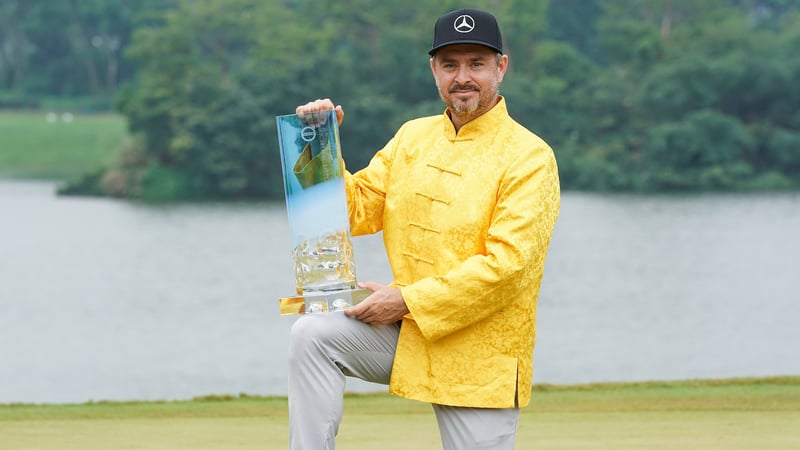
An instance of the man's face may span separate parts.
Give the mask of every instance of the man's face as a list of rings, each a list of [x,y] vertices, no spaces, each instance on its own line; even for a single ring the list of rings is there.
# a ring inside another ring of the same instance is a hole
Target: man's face
[[[504,55],[498,59],[496,52],[486,47],[479,45],[465,44],[447,46],[437,51],[430,61],[431,67],[440,96],[451,112],[455,124],[460,125],[481,115],[493,107],[497,99],[499,87],[507,68],[508,58]]]

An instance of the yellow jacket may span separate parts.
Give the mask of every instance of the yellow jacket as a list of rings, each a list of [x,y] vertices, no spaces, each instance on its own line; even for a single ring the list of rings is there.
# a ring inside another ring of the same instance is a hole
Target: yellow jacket
[[[403,320],[390,383],[391,394],[427,402],[457,406],[502,408],[527,405],[530,401],[537,298],[547,250],[561,204],[557,168],[553,152],[545,142],[510,118],[503,98],[492,110],[463,126],[457,134],[447,114],[408,121],[362,171],[345,175],[352,234],[369,234],[382,230],[390,266],[410,312]]]

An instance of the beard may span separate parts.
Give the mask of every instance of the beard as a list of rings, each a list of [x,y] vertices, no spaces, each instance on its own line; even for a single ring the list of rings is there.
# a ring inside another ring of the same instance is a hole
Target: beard
[[[499,94],[499,80],[492,80],[486,88],[482,89],[475,85],[470,83],[462,85],[456,84],[451,85],[444,91],[438,84],[437,86],[441,98],[451,113],[456,115],[466,121],[471,120],[487,111],[493,107]],[[471,92],[479,94],[475,95],[461,96],[465,92]]]

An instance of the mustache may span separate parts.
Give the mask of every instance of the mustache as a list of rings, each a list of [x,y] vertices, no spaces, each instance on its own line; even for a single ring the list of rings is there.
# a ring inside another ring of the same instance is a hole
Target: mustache
[[[474,91],[479,92],[479,88],[477,86],[470,84],[461,85],[459,84],[455,84],[450,87],[448,91],[450,93],[452,93],[456,91]]]

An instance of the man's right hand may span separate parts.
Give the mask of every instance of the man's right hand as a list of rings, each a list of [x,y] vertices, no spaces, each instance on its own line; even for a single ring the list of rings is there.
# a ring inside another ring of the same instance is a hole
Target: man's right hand
[[[330,99],[326,98],[327,99],[318,99],[299,106],[296,109],[296,113],[300,119],[309,124],[324,125],[325,116],[323,116],[323,122],[319,123],[314,123],[315,118],[318,117],[315,113],[326,111],[335,110],[337,120],[337,124],[341,125],[344,115],[343,108],[339,105],[334,106],[334,103]]]
[[[346,316],[357,319],[361,321],[374,326],[394,323],[401,319],[410,312],[404,300],[401,290],[397,287],[387,286],[371,281],[357,283],[360,288],[366,289],[372,293],[360,303],[344,311]]]

